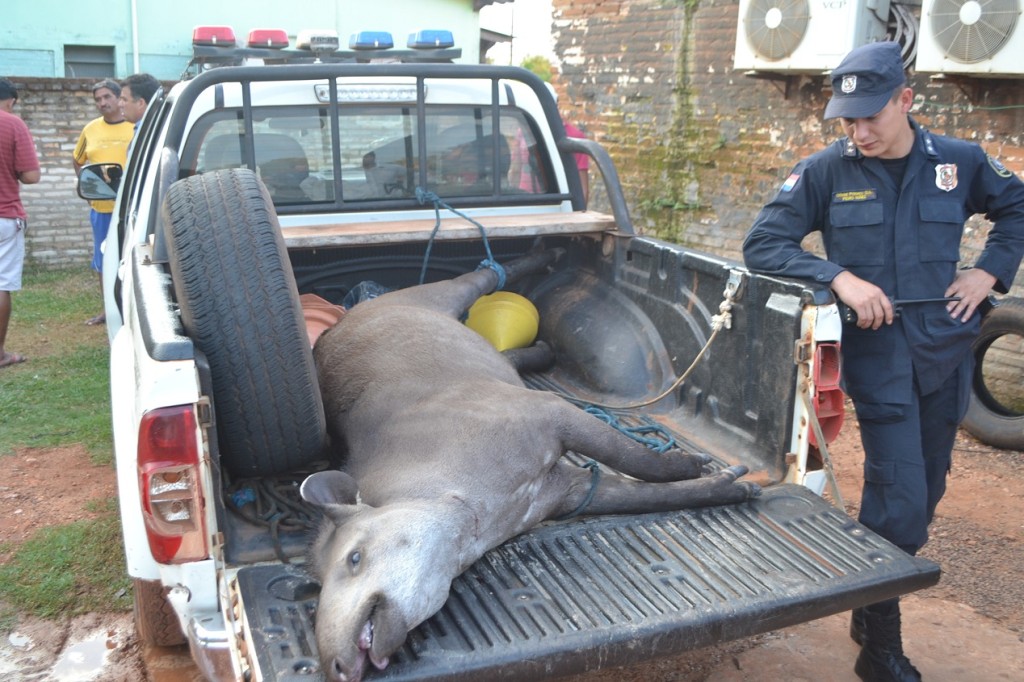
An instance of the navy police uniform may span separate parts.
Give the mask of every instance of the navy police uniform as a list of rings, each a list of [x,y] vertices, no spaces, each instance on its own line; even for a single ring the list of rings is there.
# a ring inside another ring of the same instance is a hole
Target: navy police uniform
[[[997,278],[996,290],[1005,294],[1015,277],[1024,249],[1024,183],[977,145],[929,133],[908,117],[916,138],[899,187],[880,159],[864,157],[847,137],[799,163],[774,199],[763,208],[743,244],[744,261],[753,270],[829,284],[843,269],[878,286],[893,299],[941,298],[956,275],[965,220],[975,213],[994,221],[983,252],[975,265]],[[966,410],[973,359],[969,349],[980,329],[980,315],[976,313],[966,322],[951,318],[942,303],[905,306],[893,323],[874,330],[844,325],[842,344],[844,386],[857,411],[866,458],[860,521],[906,551],[914,554],[926,541],[928,524],[944,491],[956,429]],[[802,249],[801,242],[810,232],[821,230],[827,261]]]

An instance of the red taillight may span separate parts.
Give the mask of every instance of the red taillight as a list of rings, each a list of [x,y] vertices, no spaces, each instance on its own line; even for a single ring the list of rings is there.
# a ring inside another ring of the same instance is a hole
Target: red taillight
[[[840,348],[838,343],[819,343],[816,348],[814,366],[814,382],[815,388],[814,407],[826,444],[831,442],[839,435],[845,416],[844,395],[839,385],[841,376]],[[812,429],[808,436],[810,445],[817,447],[817,438]]]
[[[252,29],[248,35],[247,46],[254,48],[258,47],[267,48],[282,49],[288,47],[289,41],[287,32],[281,29]]]
[[[138,449],[138,472],[143,515],[153,559],[161,563],[181,563],[205,558],[208,554],[203,517],[203,502],[198,465],[199,458],[194,409],[190,406],[178,406],[154,410],[144,415],[140,425]]]
[[[233,47],[237,44],[234,32],[232,28],[228,26],[198,26],[194,28],[192,42],[194,46],[204,46]]]

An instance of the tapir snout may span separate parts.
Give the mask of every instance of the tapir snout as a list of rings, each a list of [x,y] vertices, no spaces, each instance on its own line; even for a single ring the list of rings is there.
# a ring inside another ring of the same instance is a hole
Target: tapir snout
[[[431,503],[410,502],[406,505],[395,504],[377,508],[347,499],[351,478],[340,472],[330,471],[308,476],[301,489],[303,498],[322,509],[325,519],[309,554],[309,565],[322,584],[316,624],[317,645],[323,655],[324,671],[332,681],[359,682],[368,663],[381,670],[387,666],[389,656],[401,646],[410,630],[442,607],[452,580],[460,572],[451,549],[452,537]]]

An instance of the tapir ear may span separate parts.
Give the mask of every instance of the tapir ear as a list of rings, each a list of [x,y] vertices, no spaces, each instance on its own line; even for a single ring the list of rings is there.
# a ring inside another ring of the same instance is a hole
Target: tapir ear
[[[326,508],[330,505],[352,505],[357,503],[358,487],[356,481],[349,475],[343,472],[335,470],[316,472],[308,477],[301,483],[300,492],[302,499],[309,503],[322,508]]]

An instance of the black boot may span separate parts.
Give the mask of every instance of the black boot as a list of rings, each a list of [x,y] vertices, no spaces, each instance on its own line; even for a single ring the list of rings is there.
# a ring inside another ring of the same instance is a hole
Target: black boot
[[[864,614],[864,609],[859,607],[852,610],[849,632],[851,639],[858,645],[862,646],[865,642],[864,629],[865,631]]]
[[[866,682],[921,682],[921,675],[904,654],[902,646],[899,604],[898,598],[868,606],[863,609],[864,628],[862,632],[863,646],[855,665],[855,673]]]

